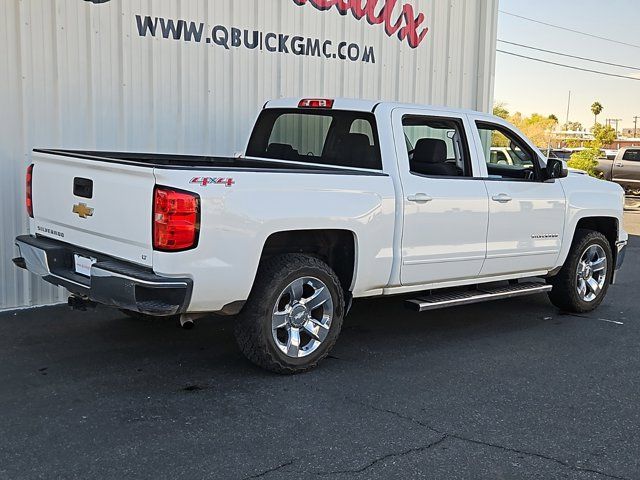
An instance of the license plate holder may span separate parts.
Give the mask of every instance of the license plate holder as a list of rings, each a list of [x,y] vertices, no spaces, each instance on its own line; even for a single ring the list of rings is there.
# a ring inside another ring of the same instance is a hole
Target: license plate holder
[[[91,276],[91,268],[97,261],[97,259],[77,254],[74,254],[74,269],[77,274],[90,278]]]

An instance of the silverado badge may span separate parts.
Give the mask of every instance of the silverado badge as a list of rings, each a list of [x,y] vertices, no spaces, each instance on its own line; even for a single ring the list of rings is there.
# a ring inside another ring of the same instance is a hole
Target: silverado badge
[[[90,216],[93,216],[94,209],[90,207],[89,207],[84,203],[80,203],[78,204],[73,206],[73,213],[77,214],[80,218],[86,218]]]

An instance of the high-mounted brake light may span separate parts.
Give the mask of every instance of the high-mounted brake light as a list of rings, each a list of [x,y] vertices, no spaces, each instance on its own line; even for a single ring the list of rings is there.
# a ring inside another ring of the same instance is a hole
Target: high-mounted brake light
[[[333,107],[334,101],[333,99],[304,99],[299,102],[298,107],[301,108],[325,108],[330,109]]]
[[[156,187],[154,191],[153,216],[153,249],[163,251],[179,251],[194,248],[198,241],[200,222],[200,197],[196,194],[177,190],[165,187]]]
[[[32,187],[33,167],[35,166],[32,164],[27,168],[26,177],[26,206],[27,212],[30,218],[34,218],[33,210]]]

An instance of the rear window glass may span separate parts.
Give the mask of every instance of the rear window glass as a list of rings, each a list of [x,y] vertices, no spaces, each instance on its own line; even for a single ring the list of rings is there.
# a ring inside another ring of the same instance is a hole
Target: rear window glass
[[[267,109],[261,113],[251,136],[247,150],[247,156],[310,163],[380,170],[382,167],[375,124],[375,117],[371,113],[324,110],[299,109]]]
[[[624,153],[623,158],[623,160],[636,161],[640,161],[640,150],[628,150]]]

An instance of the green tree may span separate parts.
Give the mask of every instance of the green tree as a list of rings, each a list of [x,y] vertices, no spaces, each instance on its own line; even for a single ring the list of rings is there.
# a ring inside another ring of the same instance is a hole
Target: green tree
[[[597,101],[593,103],[591,107],[591,111],[594,115],[594,126],[598,123],[597,120],[598,115],[600,115],[604,109],[602,105],[599,101]]]
[[[615,141],[617,137],[615,129],[609,125],[604,125],[597,123],[593,126],[592,132],[594,136],[596,145],[593,146],[596,147],[601,148],[602,146],[609,145]]]
[[[549,116],[544,116],[538,113],[534,113],[528,117],[523,117],[520,112],[517,112],[508,118],[508,120],[517,127],[537,146],[541,148],[547,148],[549,143],[551,133],[556,124],[556,122]]]
[[[579,122],[569,121],[571,122],[565,123],[562,127],[562,129],[566,131],[582,131],[584,130],[583,125]]]
[[[600,156],[600,149],[593,147],[574,153],[568,162],[569,167],[585,171],[589,175],[593,177],[599,178],[601,174],[595,169],[598,165],[598,159]]]
[[[548,119],[553,121],[555,125],[559,123],[559,119],[558,118],[555,114],[552,114],[548,116]]]
[[[506,105],[504,103],[500,102],[494,105],[493,112],[494,115],[506,120],[510,115],[509,111],[506,109]]]
[[[568,148],[581,148],[585,145],[585,140],[576,138],[569,138],[564,140],[565,147]]]

